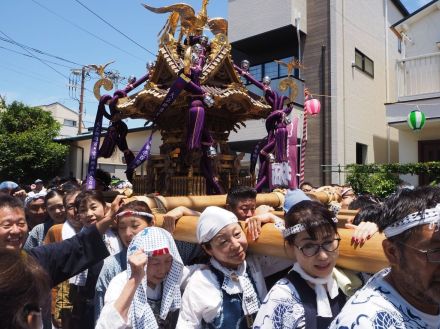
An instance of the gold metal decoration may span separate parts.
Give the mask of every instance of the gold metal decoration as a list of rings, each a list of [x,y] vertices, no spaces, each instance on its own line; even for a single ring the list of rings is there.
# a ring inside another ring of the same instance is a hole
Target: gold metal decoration
[[[214,35],[220,34],[227,35],[228,31],[228,22],[226,19],[219,17],[215,18],[213,18],[208,20],[208,24],[207,22],[209,28]]]
[[[100,100],[101,97],[100,90],[101,87],[104,87],[105,90],[109,91],[113,89],[113,84],[111,80],[106,78],[102,78],[96,82],[93,89],[94,95],[97,100]]]
[[[185,52],[184,61],[184,71],[185,75],[189,76],[191,72],[191,61],[192,51],[191,47],[188,46]]]
[[[209,0],[202,0],[202,8],[196,16],[194,9],[190,6],[184,3],[180,3],[172,5],[156,8],[143,3],[145,8],[155,13],[165,13],[172,12],[164,28],[164,33],[170,34],[174,34],[177,27],[177,22],[180,20],[181,31],[178,40],[179,43],[182,39],[183,35],[187,37],[194,35],[202,35],[204,27],[206,26],[208,20],[207,11],[207,7]]]
[[[289,98],[290,102],[294,102],[298,94],[298,88],[296,83],[293,78],[288,77],[280,81],[279,86],[278,88],[282,91],[284,92],[285,91],[290,87],[290,91]]]
[[[273,60],[277,63],[283,66],[287,67],[288,72],[288,76],[289,78],[292,74],[293,69],[298,68],[304,68],[303,64],[298,60],[294,59],[291,60],[291,61],[287,63],[280,60]]]
[[[115,62],[114,60],[103,65],[95,64],[90,64],[86,66],[86,67],[94,69],[99,76],[103,79],[105,78],[105,73],[104,71],[107,66]]]

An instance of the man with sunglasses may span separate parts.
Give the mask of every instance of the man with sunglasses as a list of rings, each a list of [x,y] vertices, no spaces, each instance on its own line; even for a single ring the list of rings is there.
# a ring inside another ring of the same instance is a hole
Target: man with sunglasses
[[[384,252],[390,263],[390,267],[379,272],[360,290],[348,301],[337,318],[331,324],[329,328],[440,328],[440,204],[440,187],[421,187],[414,190],[404,189],[389,198],[383,205],[383,212],[378,223],[379,229],[386,237],[382,244]]]

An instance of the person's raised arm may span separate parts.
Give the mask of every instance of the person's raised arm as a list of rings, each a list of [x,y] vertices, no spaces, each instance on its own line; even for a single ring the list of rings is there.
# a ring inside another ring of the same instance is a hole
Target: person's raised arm
[[[162,227],[172,234],[173,234],[174,230],[175,230],[176,222],[183,216],[199,216],[200,214],[199,212],[195,211],[183,206],[179,206],[166,213],[163,218],[163,222]]]
[[[263,224],[269,223],[273,223],[282,222],[283,220],[277,216],[270,212],[266,212],[249,218],[245,221],[247,229],[247,232],[249,236],[252,240],[257,240],[261,232],[261,228]]]
[[[105,233],[109,228],[114,221],[114,216],[123,202],[123,200],[127,198],[125,195],[117,195],[116,197],[108,208],[104,217],[104,218],[97,222],[96,227],[99,232],[101,235]]]
[[[130,265],[131,271],[131,275],[123,289],[121,294],[118,299],[114,303],[114,307],[121,316],[126,323],[128,320],[128,313],[136,290],[141,283],[146,273],[145,269],[148,259],[147,255],[142,250],[138,250],[128,257],[128,261]]]

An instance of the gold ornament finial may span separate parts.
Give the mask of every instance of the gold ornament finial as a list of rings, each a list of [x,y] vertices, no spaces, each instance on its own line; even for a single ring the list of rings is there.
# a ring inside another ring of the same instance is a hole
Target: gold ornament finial
[[[201,36],[205,27],[207,26],[208,22],[207,5],[208,7],[209,0],[202,0],[202,6],[200,11],[196,14],[194,9],[190,6],[184,3],[180,3],[156,8],[146,4],[142,4],[145,8],[155,13],[171,13],[165,25],[159,33],[160,37],[159,38],[162,43],[170,39],[170,36],[173,37],[180,20],[180,33],[177,40],[180,44],[184,34],[187,37],[195,35],[197,36]],[[224,33],[225,25],[227,29],[227,22],[222,21],[218,18],[215,19],[217,20],[210,23],[215,27],[212,28],[221,29]]]
[[[116,61],[112,61],[102,65],[96,64],[90,64],[86,66],[86,67],[94,69],[99,76],[103,79],[105,78],[105,73],[104,71],[107,66],[115,62]]]
[[[283,66],[287,67],[287,72],[289,78],[292,74],[292,71],[296,68],[304,68],[303,64],[298,60],[294,59],[293,59],[289,62],[287,62],[287,63],[280,60],[273,60],[277,63]]]

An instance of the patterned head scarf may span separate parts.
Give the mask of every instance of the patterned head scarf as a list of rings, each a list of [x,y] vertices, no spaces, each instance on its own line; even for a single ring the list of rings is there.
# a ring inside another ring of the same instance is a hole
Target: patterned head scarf
[[[398,235],[408,230],[417,226],[429,224],[430,229],[440,230],[440,204],[438,204],[433,208],[427,209],[424,211],[419,211],[412,213],[408,215],[402,219],[390,225],[384,229],[384,235],[388,238]]]
[[[46,198],[45,197],[47,193],[46,191],[41,191],[37,193],[33,192],[30,192],[26,198],[25,201],[25,207],[28,208],[28,207],[32,201],[42,198]]]
[[[169,232],[161,228],[155,227],[148,227],[137,234],[128,247],[127,258],[136,251],[142,249],[149,256],[169,253],[173,258],[173,262],[170,270],[163,283],[160,318],[165,319],[170,311],[179,309],[181,305],[180,283],[183,269],[183,263],[180,256],[173,238]],[[158,325],[152,310],[148,303],[147,296],[147,278],[145,276],[135,293],[131,306],[129,315],[131,324],[133,329],[157,329]],[[129,279],[132,274],[129,262],[127,265],[127,273]]]

